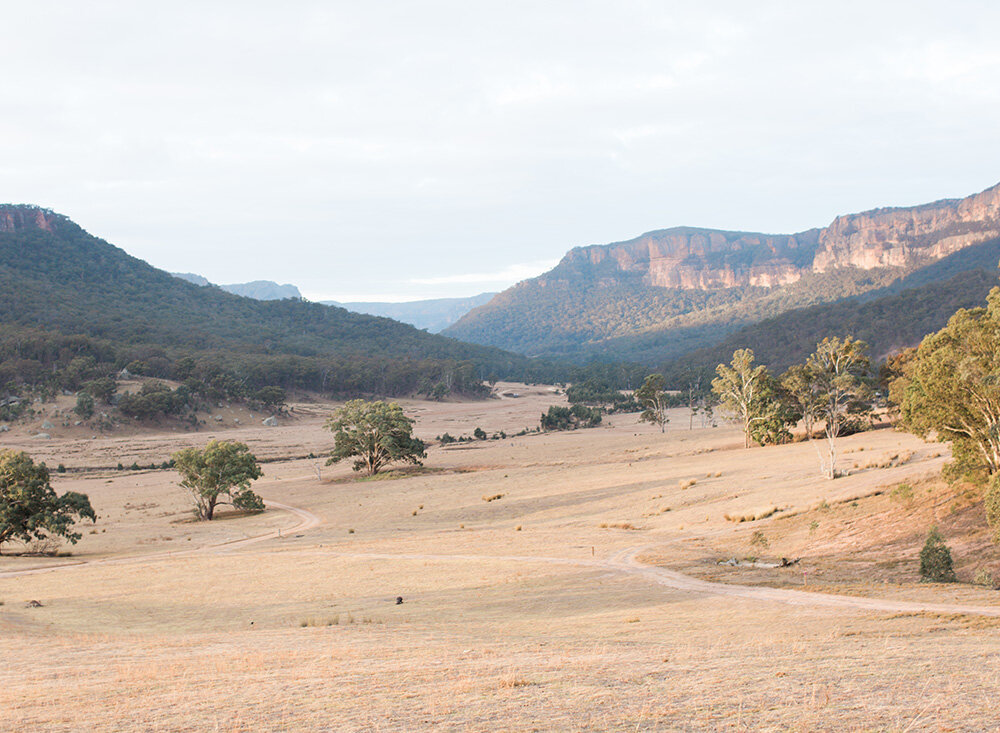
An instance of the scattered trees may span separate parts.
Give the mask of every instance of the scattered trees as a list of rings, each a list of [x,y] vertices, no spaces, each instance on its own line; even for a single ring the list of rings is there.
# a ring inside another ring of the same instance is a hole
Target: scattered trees
[[[652,374],[647,376],[643,384],[635,393],[635,399],[644,408],[639,419],[659,426],[661,433],[665,432],[665,427],[669,420],[666,413],[669,401],[669,397],[665,389],[665,378],[660,374]]]
[[[547,431],[595,427],[601,423],[602,419],[601,410],[577,403],[569,407],[561,406],[550,406],[547,412],[541,415],[540,423],[542,430]]]
[[[73,531],[73,524],[85,518],[96,521],[96,515],[86,494],[67,492],[60,496],[52,488],[49,482],[50,474],[44,463],[35,464],[27,453],[7,450],[0,452],[0,546],[11,540],[43,540],[50,536],[61,537],[74,544],[81,538],[80,533]]]
[[[742,426],[746,447],[750,448],[754,424],[766,419],[765,411],[768,397],[772,391],[772,381],[764,365],[754,365],[754,352],[750,349],[740,349],[735,351],[730,365],[720,364],[716,367],[717,376],[712,382],[712,390],[718,397],[721,405],[732,413]]]
[[[387,465],[394,462],[404,462],[422,466],[420,459],[426,457],[425,444],[419,439],[412,436],[413,420],[405,416],[401,407],[395,403],[357,399],[346,402],[323,426],[334,433],[335,446],[327,465],[352,457],[356,458],[353,465],[355,471],[364,471],[369,475],[374,475]]]
[[[263,476],[255,457],[246,444],[240,442],[211,440],[204,449],[190,448],[173,453],[172,459],[177,470],[183,476],[180,485],[189,490],[194,500],[197,517],[202,520],[211,521],[217,505],[227,503],[239,510],[249,512],[260,512],[264,510],[264,501],[250,489],[251,482]],[[229,501],[222,501],[225,496]]]
[[[857,430],[865,420],[870,420],[872,413],[870,381],[869,377],[870,363],[867,356],[867,344],[849,337],[843,338],[824,338],[807,362],[806,369],[811,385],[811,391],[818,404],[818,415],[825,423],[824,433],[827,441],[828,455],[826,460],[821,459],[822,470],[831,479],[836,477],[836,438],[847,432]]]

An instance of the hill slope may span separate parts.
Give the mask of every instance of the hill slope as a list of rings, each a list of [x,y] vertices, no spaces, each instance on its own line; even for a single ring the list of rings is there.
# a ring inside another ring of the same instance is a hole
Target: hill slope
[[[337,378],[329,373],[335,367],[364,369],[385,375],[404,370],[403,361],[471,362],[478,371],[514,377],[531,366],[524,357],[431,334],[392,320],[353,313],[341,308],[292,300],[258,301],[191,284],[155,268],[83,230],[67,218],[37,207],[0,205],[0,321],[5,335],[41,331],[51,334],[81,334],[114,346],[191,353],[225,352],[266,357],[295,356],[326,359],[324,385]]]
[[[486,305],[472,311],[444,333],[467,340],[532,354],[567,355],[583,358],[598,355],[640,359],[652,364],[716,342],[735,329],[794,308],[825,302],[880,289],[943,258],[1000,236],[1000,184],[977,195],[906,208],[879,209],[836,218],[830,226],[790,235],[775,235],[682,227],[651,232],[629,241],[572,249],[552,271],[502,292]]]
[[[824,337],[851,335],[869,343],[871,356],[877,360],[907,347],[917,345],[925,335],[941,329],[959,308],[982,307],[990,290],[1000,284],[1000,273],[996,268],[1000,250],[1000,240],[994,240],[946,259],[931,268],[935,272],[920,272],[878,292],[833,303],[792,310],[735,331],[716,345],[695,350],[664,365],[664,373],[672,385],[682,385],[693,375],[710,378],[717,364],[728,362],[736,349],[749,348],[754,350],[757,361],[768,365],[778,373],[795,363],[802,363]],[[978,260],[988,260],[989,265],[972,269],[963,269]]]

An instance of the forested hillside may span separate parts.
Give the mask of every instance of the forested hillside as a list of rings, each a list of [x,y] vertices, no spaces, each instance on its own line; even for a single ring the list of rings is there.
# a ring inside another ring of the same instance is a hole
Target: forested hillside
[[[594,357],[630,359],[653,365],[715,343],[737,329],[790,310],[885,290],[924,271],[941,280],[936,263],[1000,237],[1000,185],[964,199],[948,199],[914,207],[877,209],[836,218],[828,227],[786,235],[679,227],[649,232],[627,241],[573,248],[553,270],[506,290],[450,327],[444,333],[466,340],[535,355],[563,356],[583,361]]]
[[[438,392],[478,390],[481,379],[490,374],[508,378],[566,378],[557,365],[532,363],[526,357],[433,335],[391,320],[353,313],[341,308],[290,300],[257,301],[182,281],[85,232],[69,219],[34,207],[0,206],[0,374],[6,382],[38,378],[83,355],[114,367],[141,360],[154,376],[173,377],[177,360],[188,355],[249,384],[315,388],[333,392],[375,392],[391,394],[438,388]]]
[[[855,299],[793,310],[738,330],[714,346],[693,351],[665,365],[664,372],[669,385],[680,386],[699,376],[704,378],[712,375],[717,364],[728,362],[736,349],[752,348],[758,362],[768,365],[774,373],[780,373],[795,363],[802,363],[822,339],[829,336],[852,336],[869,343],[872,357],[877,360],[904,348],[917,345],[926,335],[942,328],[958,309],[981,306],[991,288],[1000,284],[997,270],[976,269],[957,274],[945,282],[933,282],[868,300]]]

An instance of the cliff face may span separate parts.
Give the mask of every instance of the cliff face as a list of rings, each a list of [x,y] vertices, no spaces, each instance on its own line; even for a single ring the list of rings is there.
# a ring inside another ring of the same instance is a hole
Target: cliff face
[[[48,231],[52,231],[57,220],[57,215],[50,211],[35,206],[19,205],[0,205],[0,232],[12,232],[33,227]]]
[[[622,274],[640,275],[645,284],[659,287],[699,290],[749,286],[772,287],[791,284],[808,272],[822,272],[849,267],[868,270],[880,267],[905,267],[934,261],[969,246],[1000,237],[1000,184],[966,199],[945,200],[910,208],[888,208],[837,217],[829,227],[790,235],[778,235],[686,228],[655,231],[625,242],[577,248],[569,252],[555,269],[538,279],[542,286],[551,281],[571,281],[581,274],[592,274],[606,285]]]
[[[817,272],[850,266],[867,269],[884,266],[902,267],[942,258],[963,248],[1000,236],[1000,184],[983,192],[961,200],[944,200],[917,207],[882,209],[838,217],[820,235],[820,247],[814,259],[812,269]]]

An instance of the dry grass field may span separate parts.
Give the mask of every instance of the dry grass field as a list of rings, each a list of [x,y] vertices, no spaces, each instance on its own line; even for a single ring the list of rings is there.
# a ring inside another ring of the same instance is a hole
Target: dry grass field
[[[424,469],[398,471],[377,480],[357,479],[347,465],[323,466],[332,436],[320,428],[332,404],[298,403],[277,428],[262,427],[259,415],[214,422],[198,432],[167,428],[93,437],[65,428],[44,441],[25,429],[4,435],[4,444],[68,467],[53,483],[89,494],[100,519],[64,557],[3,555],[0,567],[0,730],[284,731],[541,730],[989,730],[1000,724],[994,697],[1000,683],[1000,595],[968,581],[984,568],[1000,580],[1000,566],[976,498],[937,480],[948,449],[887,428],[842,439],[842,465],[850,474],[831,482],[821,477],[814,444],[744,449],[738,431],[727,425],[689,430],[686,411],[677,410],[665,435],[629,415],[611,416],[600,428],[431,447]],[[116,471],[115,464],[162,462],[172,451],[222,435],[246,441],[267,462],[256,490],[275,505],[262,515],[195,523],[173,470]],[[519,430],[537,425],[539,412],[566,399],[548,387],[502,386],[521,396],[471,403],[404,402],[422,437]],[[916,554],[934,522],[952,546],[961,584],[919,584]]]

